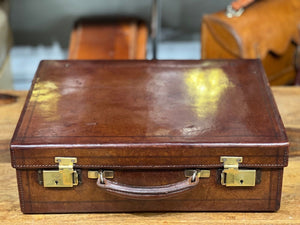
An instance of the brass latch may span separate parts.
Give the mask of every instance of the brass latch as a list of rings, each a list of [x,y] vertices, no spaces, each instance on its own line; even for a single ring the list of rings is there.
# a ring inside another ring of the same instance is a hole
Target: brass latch
[[[114,171],[108,170],[102,170],[98,171],[90,170],[92,171],[88,171],[88,178],[91,179],[97,179],[100,177],[100,173],[101,174],[103,178],[114,178]]]
[[[58,163],[59,170],[43,170],[43,186],[46,187],[73,187],[74,185],[78,185],[78,175],[77,171],[73,169],[74,162],[75,163],[77,163],[77,158],[71,157],[55,157],[55,162]]]
[[[105,182],[104,183],[104,178],[109,179],[110,177],[110,179],[114,178],[114,171],[108,170],[103,170],[97,171],[91,170],[93,171],[88,171],[88,178],[93,179],[98,179],[98,178],[100,179],[100,183],[104,184]]]
[[[255,186],[256,178],[256,170],[253,170],[239,169],[239,163],[241,163],[243,159],[242,157],[233,157],[221,156],[220,161],[224,163],[224,169],[221,174],[221,184],[227,186],[227,187],[236,186]]]
[[[195,169],[197,170],[186,170],[184,171],[185,177],[190,177],[195,175],[200,178],[209,178],[210,176],[210,170],[201,170]]]

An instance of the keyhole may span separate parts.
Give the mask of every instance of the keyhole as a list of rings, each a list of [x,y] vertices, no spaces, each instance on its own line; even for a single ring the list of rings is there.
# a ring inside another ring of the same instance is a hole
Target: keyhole
[[[58,183],[58,181],[56,179],[55,182],[56,186]]]
[[[240,180],[240,182],[242,185],[244,181],[242,180]]]

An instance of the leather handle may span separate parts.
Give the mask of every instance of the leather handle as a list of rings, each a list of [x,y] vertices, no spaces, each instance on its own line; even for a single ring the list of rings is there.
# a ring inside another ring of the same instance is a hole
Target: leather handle
[[[104,189],[109,192],[115,194],[120,195],[123,197],[143,200],[147,199],[150,200],[161,199],[169,197],[187,191],[196,186],[199,182],[199,178],[196,176],[190,177],[181,182],[160,186],[131,186],[123,184],[118,183],[104,178],[99,177],[97,181],[97,186]],[[101,180],[102,179],[102,183]]]

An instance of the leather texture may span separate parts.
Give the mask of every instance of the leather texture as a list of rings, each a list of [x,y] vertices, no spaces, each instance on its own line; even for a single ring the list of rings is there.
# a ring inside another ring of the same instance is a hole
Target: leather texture
[[[296,45],[300,43],[300,38],[298,28],[300,21],[300,0],[264,0],[257,1],[246,9],[244,13],[239,17],[233,18],[227,18],[224,11],[219,12],[203,16],[201,35],[202,47],[201,53],[203,59],[224,58],[260,58],[262,61],[269,80],[271,85],[275,85],[293,83],[295,78],[294,57]]]
[[[279,209],[280,205],[282,181],[283,169],[267,169],[261,170],[262,174],[261,183],[254,187],[230,188],[221,185],[218,180],[220,175],[217,169],[212,169],[210,178],[204,179],[200,179],[199,184],[190,190],[166,199],[152,200],[141,200],[125,198],[108,192],[98,187],[95,180],[87,178],[87,170],[82,170],[82,184],[72,188],[45,188],[37,182],[37,178],[38,174],[37,170],[17,170],[17,174],[21,209],[25,213],[63,213],[86,212],[140,212],[151,211],[149,212],[182,211],[188,212],[197,211],[275,211]],[[161,185],[178,182],[185,178],[182,170],[115,170],[115,177],[113,180],[120,183],[136,186]]]
[[[114,60],[121,59],[146,59],[147,37],[148,33],[146,23],[132,19],[113,20],[94,18],[82,19],[77,22],[71,34],[69,49],[69,59],[83,60],[108,59]]]
[[[103,178],[103,183],[101,183],[100,176],[97,180],[97,186],[104,189],[109,192],[115,194],[120,195],[125,198],[142,200],[147,199],[145,200],[162,199],[167,198],[171,196],[176,195],[189,190],[194,187],[199,183],[199,178],[196,176],[194,181],[192,181],[192,177],[179,182],[173,184],[169,184],[161,186],[134,186],[126,185],[111,181],[108,179]]]
[[[77,168],[105,167],[128,168],[167,168],[206,167],[217,168],[223,165],[219,161],[221,154],[236,156],[241,154],[251,156],[243,161],[242,167],[282,167],[287,165],[288,144],[285,130],[259,60],[175,61],[71,61],[43,61],[39,67],[11,144],[13,167],[24,168],[56,167],[53,157],[58,155],[78,157]]]
[[[64,61],[42,61],[38,69],[11,143],[12,166],[17,169],[21,207],[24,213],[57,212],[190,211],[273,211],[279,208],[283,167],[288,164],[288,142],[282,122],[259,60],[215,60],[193,61],[77,61],[68,60]],[[115,171],[114,183],[138,187],[143,185],[145,189],[173,184],[185,180],[183,169],[211,169],[211,178],[200,179],[199,184],[190,190],[163,200],[134,200],[110,194],[96,185],[96,180],[87,179],[87,169],[99,170],[106,169]],[[81,176],[82,184],[73,188],[45,188],[37,183],[38,169],[57,169],[57,164],[53,161],[55,156],[66,157],[78,157],[74,168],[82,170]],[[227,188],[221,185],[219,170],[223,165],[220,161],[220,156],[240,156],[244,158],[239,168],[254,168],[262,171],[262,182],[255,187]]]

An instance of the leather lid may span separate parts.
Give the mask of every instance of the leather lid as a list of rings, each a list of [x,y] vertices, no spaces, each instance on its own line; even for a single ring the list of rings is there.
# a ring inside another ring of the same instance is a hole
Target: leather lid
[[[264,58],[270,51],[278,55],[284,54],[291,41],[300,44],[299,26],[300,26],[300,0],[262,0],[256,2],[246,9],[244,13],[239,17],[227,18],[224,11],[204,16],[203,21],[207,26],[209,30],[219,44],[237,57],[248,58]]]
[[[245,159],[240,167],[282,167],[287,165],[288,143],[284,128],[260,62],[256,60],[159,61],[64,61],[42,61],[38,69],[11,143],[12,165],[18,169],[58,167],[54,160],[54,156],[77,157],[78,161],[76,165],[79,168],[207,168],[221,167],[220,156],[241,156]]]

